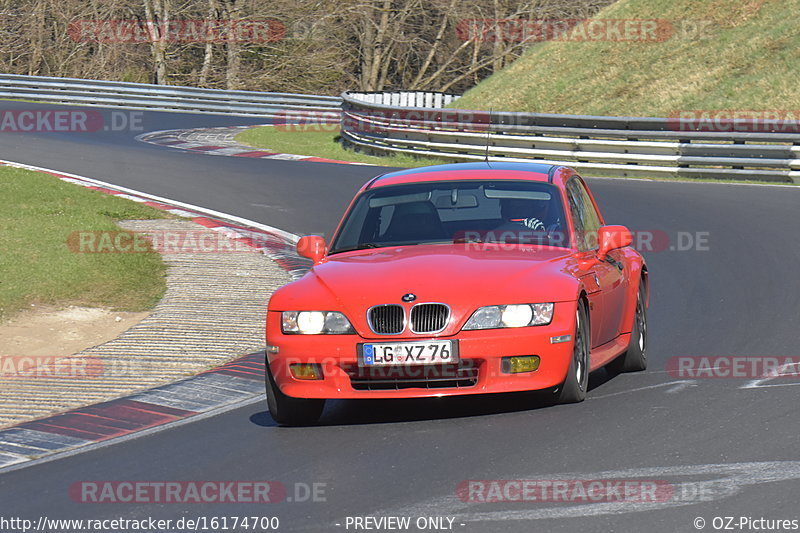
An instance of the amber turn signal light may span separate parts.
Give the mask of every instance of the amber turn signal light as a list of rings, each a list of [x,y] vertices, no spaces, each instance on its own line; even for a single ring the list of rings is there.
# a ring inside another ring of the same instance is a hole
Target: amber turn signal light
[[[530,372],[537,370],[539,366],[540,362],[539,356],[513,356],[511,357],[504,357],[502,360],[502,371],[505,373],[509,373],[513,374],[517,373]]]
[[[323,375],[321,366],[317,364],[310,364],[297,363],[289,365],[291,374],[295,379],[302,380],[323,380]]]

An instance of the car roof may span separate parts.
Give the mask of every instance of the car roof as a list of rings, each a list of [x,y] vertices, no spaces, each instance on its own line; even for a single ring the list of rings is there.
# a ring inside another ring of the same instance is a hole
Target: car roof
[[[543,182],[552,182],[552,175],[560,168],[565,168],[558,165],[522,162],[475,162],[438,165],[406,169],[381,175],[366,185],[365,189],[383,186],[421,182],[453,180],[495,179],[525,180]]]

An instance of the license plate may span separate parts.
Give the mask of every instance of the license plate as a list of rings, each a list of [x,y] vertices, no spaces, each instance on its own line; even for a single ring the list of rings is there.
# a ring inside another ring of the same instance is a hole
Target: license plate
[[[359,359],[363,366],[421,365],[452,363],[458,362],[457,350],[451,340],[435,340],[430,341],[386,343],[371,344],[362,344],[362,355]]]

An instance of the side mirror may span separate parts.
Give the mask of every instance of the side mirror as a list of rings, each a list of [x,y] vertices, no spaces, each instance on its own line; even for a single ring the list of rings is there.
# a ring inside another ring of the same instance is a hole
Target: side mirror
[[[301,256],[313,260],[314,265],[319,264],[321,260],[325,255],[327,251],[327,247],[323,237],[316,235],[307,236],[301,237],[296,246],[297,253]]]
[[[597,254],[598,260],[605,260],[607,253],[613,250],[628,246],[632,243],[632,236],[630,231],[625,226],[617,225],[609,225],[600,227],[598,234],[598,238],[599,248]]]

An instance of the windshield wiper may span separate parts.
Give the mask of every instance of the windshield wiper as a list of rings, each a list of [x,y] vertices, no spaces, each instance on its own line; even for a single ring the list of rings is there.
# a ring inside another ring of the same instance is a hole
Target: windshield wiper
[[[330,252],[330,254],[335,254],[345,252],[358,250],[365,249],[377,248],[382,246],[378,244],[373,242],[360,243],[360,244],[348,247],[342,248],[337,249]]]

